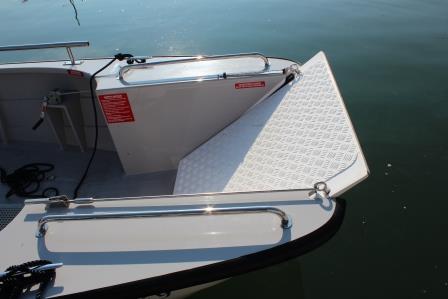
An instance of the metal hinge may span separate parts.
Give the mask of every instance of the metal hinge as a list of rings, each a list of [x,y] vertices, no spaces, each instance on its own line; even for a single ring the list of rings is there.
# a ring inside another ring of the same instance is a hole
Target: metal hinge
[[[70,204],[70,203],[81,204],[89,204],[94,202],[94,198],[83,198],[71,199],[66,195],[59,195],[57,196],[56,196],[45,198],[29,199],[25,200],[25,204],[45,204],[47,209],[50,208],[68,208]]]

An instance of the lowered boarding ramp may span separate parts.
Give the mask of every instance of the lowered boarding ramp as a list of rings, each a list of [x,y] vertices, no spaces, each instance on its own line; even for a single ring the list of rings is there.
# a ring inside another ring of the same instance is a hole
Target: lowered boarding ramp
[[[325,181],[334,197],[367,177],[368,168],[354,130],[324,53],[320,52],[300,68],[301,76],[249,111],[236,121],[180,161],[174,192],[176,194],[188,194],[210,192],[230,192],[295,189],[311,188],[316,182]]]

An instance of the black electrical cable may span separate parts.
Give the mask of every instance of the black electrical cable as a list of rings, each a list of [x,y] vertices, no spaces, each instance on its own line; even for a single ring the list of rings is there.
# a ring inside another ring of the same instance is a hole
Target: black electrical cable
[[[89,83],[90,92],[91,96],[91,102],[93,110],[94,116],[94,120],[95,130],[93,150],[87,165],[83,174],[74,191],[73,198],[77,198],[78,196],[79,190],[87,176],[90,167],[95,156],[97,150],[98,140],[98,117],[96,107],[95,92],[94,94],[93,82],[97,74],[101,72],[108,67],[117,60],[121,61],[127,58],[134,57],[130,54],[122,54],[120,53],[115,55],[113,59],[100,69],[93,74],[90,78]]]

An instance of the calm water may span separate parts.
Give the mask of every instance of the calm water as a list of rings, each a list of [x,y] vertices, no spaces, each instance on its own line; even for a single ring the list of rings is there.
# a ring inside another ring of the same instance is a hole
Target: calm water
[[[69,0],[39,0],[19,1],[1,0],[0,5],[0,44],[13,44],[75,40],[90,40],[91,48],[75,51],[78,55],[95,57],[111,55],[119,51],[141,54],[212,54],[257,51],[273,56],[280,56],[305,61],[320,49],[327,53],[358,134],[371,170],[372,177],[345,195],[348,205],[346,219],[339,233],[327,244],[299,259],[261,271],[242,276],[198,294],[193,298],[271,298],[283,296],[289,298],[448,298],[448,196],[443,193],[448,176],[448,0],[293,0],[161,1],[75,0],[80,26],[76,21],[75,12]],[[45,58],[65,58],[65,52],[57,51],[1,54],[0,61]]]

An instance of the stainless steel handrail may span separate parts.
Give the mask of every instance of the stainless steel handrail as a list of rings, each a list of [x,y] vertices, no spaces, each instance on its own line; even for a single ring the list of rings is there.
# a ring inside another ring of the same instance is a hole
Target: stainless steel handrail
[[[70,62],[66,62],[67,65],[74,65],[82,63],[76,60],[71,50],[72,47],[86,47],[90,45],[88,41],[72,41],[70,42],[64,42],[48,43],[34,44],[16,45],[0,46],[0,52],[5,51],[9,51],[32,50],[41,49],[62,48],[66,48],[68,56],[69,56]]]
[[[259,53],[240,53],[238,54],[217,55],[209,56],[199,56],[187,58],[160,61],[127,65],[120,68],[118,78],[125,84],[132,84],[124,80],[124,74],[131,69],[139,69],[153,67],[155,66],[166,65],[184,63],[198,62],[205,61],[222,60],[238,58],[258,58],[262,60],[264,64],[264,69],[257,72],[246,73],[228,74],[224,76],[232,76],[256,74],[262,73],[268,71],[270,65],[269,61],[267,57]],[[189,80],[203,78],[209,77],[207,76],[197,76],[199,77],[189,78]],[[213,75],[213,77],[217,77],[217,75]]]
[[[60,207],[64,206],[68,207],[72,204],[86,204],[115,201],[136,200],[159,199],[163,198],[169,199],[173,199],[183,197],[204,197],[217,196],[240,195],[245,195],[252,194],[250,195],[263,194],[269,194],[273,192],[287,192],[310,191],[316,191],[316,188],[302,188],[300,189],[274,190],[254,191],[247,191],[225,192],[214,192],[190,194],[175,194],[148,196],[124,197],[96,198],[89,197],[83,198],[70,199],[67,195],[60,195],[46,198],[42,198],[26,199],[24,202],[25,205],[36,205],[43,204],[50,208],[54,204],[55,206]]]
[[[92,220],[107,219],[141,218],[150,217],[174,217],[191,216],[214,215],[240,214],[247,213],[273,213],[281,218],[281,227],[284,229],[288,229],[292,226],[292,222],[288,215],[281,209],[270,206],[231,207],[221,208],[216,208],[209,206],[209,207],[194,209],[160,210],[156,210],[132,212],[101,213],[62,215],[48,215],[39,219],[38,224],[38,228],[35,236],[38,238],[44,237],[48,229],[48,222],[69,221]]]

